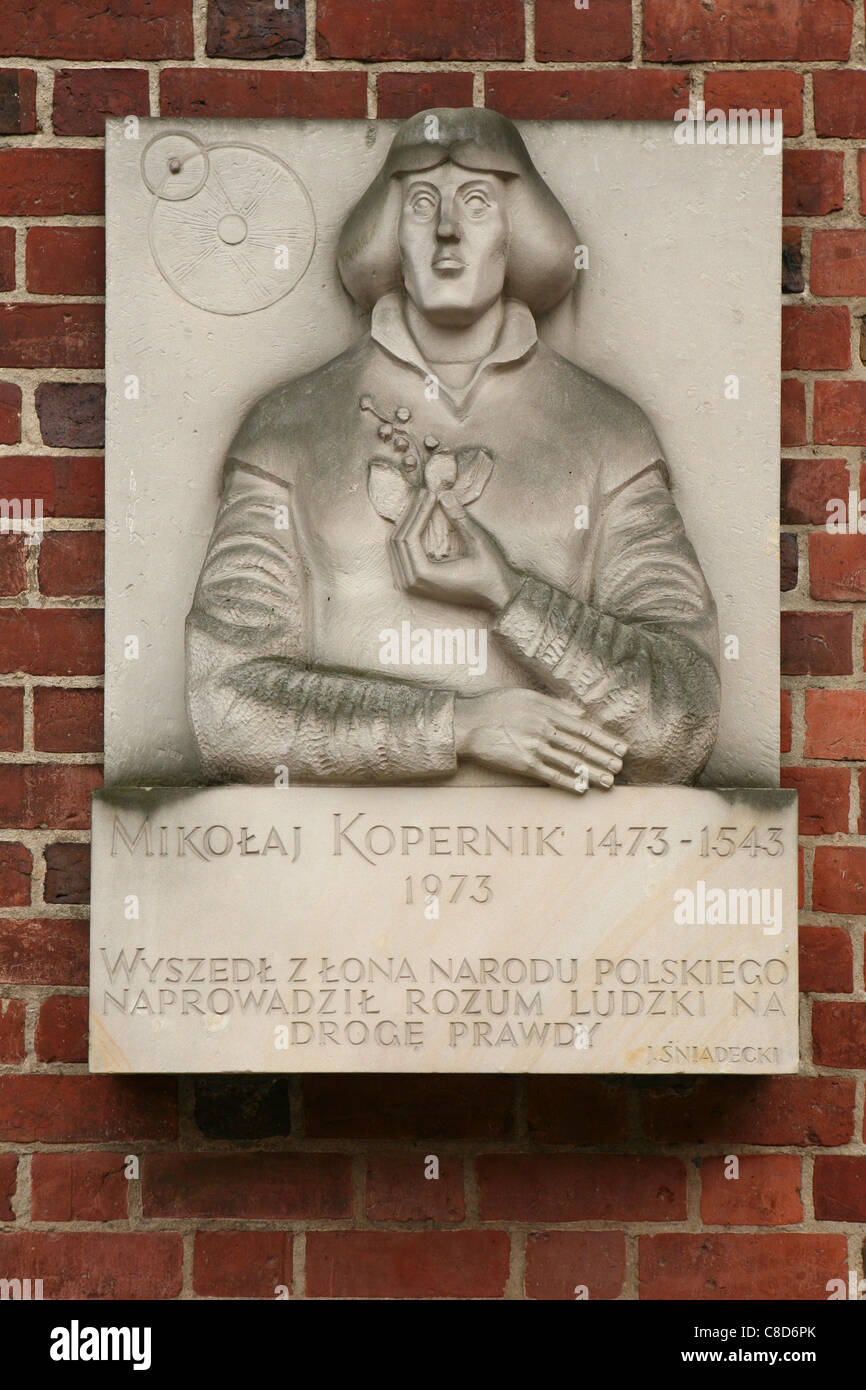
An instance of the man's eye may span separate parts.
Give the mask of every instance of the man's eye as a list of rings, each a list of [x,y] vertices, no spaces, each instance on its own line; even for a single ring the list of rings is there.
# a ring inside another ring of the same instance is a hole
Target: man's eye
[[[470,214],[476,216],[481,216],[489,209],[490,205],[489,200],[482,194],[477,192],[468,195],[464,201],[467,209]]]
[[[412,210],[423,217],[430,217],[435,209],[435,201],[428,195],[419,195],[412,202]]]

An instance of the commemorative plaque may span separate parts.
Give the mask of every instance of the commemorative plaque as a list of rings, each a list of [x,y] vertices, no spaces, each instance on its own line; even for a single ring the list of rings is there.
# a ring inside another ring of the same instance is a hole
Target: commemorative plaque
[[[405,122],[109,122],[106,789],[94,795],[91,1068],[98,1071],[787,1072],[797,1064],[797,798],[778,789],[778,156],[750,146],[684,148],[670,126],[513,123],[488,110],[425,111]]]

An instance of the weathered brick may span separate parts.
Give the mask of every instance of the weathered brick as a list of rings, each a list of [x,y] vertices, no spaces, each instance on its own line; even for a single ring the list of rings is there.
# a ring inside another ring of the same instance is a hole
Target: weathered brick
[[[782,459],[781,520],[783,524],[801,524],[824,525],[832,512],[827,504],[841,499],[847,508],[850,483],[849,473],[844,459],[817,459]]]
[[[807,690],[805,700],[805,720],[806,726],[804,754],[808,759],[866,759],[866,692],[855,690],[819,690]]]
[[[176,1234],[99,1232],[56,1234],[28,1233],[0,1234],[0,1276],[43,1280],[43,1298],[58,1300],[123,1300],[172,1299],[178,1296],[182,1287],[183,1238]]]
[[[866,73],[856,68],[847,71],[818,70],[813,73],[814,112],[816,134],[821,137],[846,138],[866,138]]]
[[[277,1288],[292,1289],[292,1236],[283,1231],[200,1232],[196,1234],[194,1246],[193,1287],[197,1296],[223,1299],[240,1298],[274,1299]]]
[[[132,55],[141,60],[190,58],[194,53],[191,6],[187,0],[92,0],[24,0],[0,11],[0,52],[48,58],[63,58],[92,62],[124,60]]]
[[[306,36],[306,16],[304,0],[282,0],[279,8],[274,4],[263,5],[259,0],[208,0],[207,15],[206,56],[227,59],[263,60],[304,56]]]
[[[102,532],[78,531],[74,532],[56,532],[45,534],[40,549],[38,572],[40,590],[47,596],[71,596],[102,595],[104,587],[104,536]]]
[[[18,1160],[17,1155],[10,1153],[2,1153],[0,1157],[0,1221],[11,1222],[16,1218],[12,1205],[12,1201],[15,1195],[17,1186],[17,1172]]]
[[[422,61],[522,59],[524,55],[524,12],[521,0],[438,0],[434,7],[422,0],[327,0],[318,0],[316,12],[316,53],[321,59],[344,58],[367,62],[418,60]]]
[[[786,674],[843,675],[853,673],[852,639],[853,618],[851,613],[837,614],[817,611],[795,612],[786,611],[781,614],[781,669]]]
[[[242,1076],[199,1077],[195,1081],[194,1120],[201,1133],[211,1139],[245,1140],[287,1136],[292,1132],[288,1083],[286,1076]]]
[[[842,207],[844,198],[843,153],[834,151],[801,149],[783,151],[783,216],[822,216]]]
[[[866,1158],[859,1155],[818,1155],[815,1160],[813,1179],[813,1190],[816,1219],[845,1223],[866,1223]]]
[[[594,1077],[538,1075],[528,1077],[526,1099],[528,1132],[534,1140],[547,1144],[611,1144],[625,1141],[628,1132],[627,1091],[623,1085]]]
[[[25,1039],[26,1000],[0,996],[0,1064],[15,1065],[24,1060],[26,1054]]]
[[[747,70],[708,71],[704,85],[704,101],[706,110],[721,109],[726,111],[737,110],[782,111],[784,135],[789,138],[801,135],[803,131],[803,116],[802,103],[804,79],[801,73],[778,70]]]
[[[792,699],[789,691],[780,691],[780,751],[786,753],[791,751],[792,743]]]
[[[104,442],[105,387],[99,383],[67,383],[47,382],[39,385],[35,392],[35,404],[43,441],[47,445],[60,448],[100,448]]]
[[[145,69],[123,68],[119,69],[60,69],[54,76],[52,123],[56,136],[104,136],[106,117],[131,115],[146,116],[150,114],[148,73]]]
[[[798,539],[796,535],[782,532],[780,536],[780,590],[784,592],[797,588],[799,568],[799,554]]]
[[[812,904],[815,909],[833,913],[856,914],[866,912],[866,847],[854,846],[820,845],[816,847],[813,868]]]
[[[531,1299],[560,1300],[574,1301],[578,1286],[584,1286],[591,1301],[616,1299],[622,1291],[625,1275],[625,1236],[620,1231],[546,1231],[528,1234],[526,1251],[525,1295]]]
[[[434,1156],[439,1158],[438,1176],[429,1178],[425,1174],[430,1156],[420,1150],[411,1154],[374,1153],[369,1157],[367,1165],[366,1213],[369,1220],[409,1222],[435,1221],[442,1223],[463,1221],[465,1213],[463,1187],[463,1164],[459,1157],[450,1155]]]
[[[0,596],[15,596],[22,592],[27,586],[26,565],[27,553],[24,534],[0,533]]]
[[[440,71],[436,72],[383,72],[377,78],[378,114],[381,119],[407,118],[418,111],[438,107],[463,107],[472,105],[473,89],[472,73]]]
[[[594,0],[592,7],[575,8],[574,0],[536,0],[535,17],[535,56],[540,61],[590,61],[631,59],[633,50],[631,0]]]
[[[361,71],[308,72],[304,71],[239,71],[217,68],[207,70],[172,68],[161,71],[160,112],[162,116],[207,117],[364,117],[367,109],[367,76]]]
[[[52,295],[103,295],[105,290],[105,240],[104,229],[100,227],[33,227],[28,230],[26,246],[26,282],[29,293]]]
[[[817,306],[786,305],[782,309],[782,371],[811,370],[844,370],[851,365],[851,334],[849,310],[843,306]]]
[[[1,842],[0,847],[0,906],[29,906],[31,890],[32,856],[31,852],[25,845],[12,842]]]
[[[785,294],[803,294],[805,287],[802,253],[802,228],[787,225],[782,227],[782,269],[781,292]]]
[[[68,1153],[35,1153],[31,1159],[32,1220],[53,1222],[125,1220],[128,1214],[128,1194],[131,1186],[124,1173],[125,1161],[124,1154],[105,1152],[72,1152]]]
[[[35,1048],[38,1061],[46,1063],[59,1062],[86,1062],[88,1055],[88,1000],[86,996],[57,994],[49,997],[41,1004],[35,1037]]]
[[[27,368],[51,367],[72,368],[102,367],[104,359],[104,311],[102,305],[66,303],[51,305],[28,302],[0,304],[0,366]]]
[[[853,13],[852,0],[716,0],[711,6],[698,0],[644,0],[644,57],[650,61],[784,61],[847,60],[851,44]]]
[[[90,848],[88,844],[68,843],[58,843],[45,846],[44,853],[46,868],[44,888],[44,901],[50,904],[85,904],[89,901],[90,879]]]
[[[20,387],[12,383],[0,382],[0,444],[18,444],[21,437],[21,408],[22,396]]]
[[[20,216],[101,215],[104,210],[104,155],[100,149],[38,149],[17,148],[0,150],[0,216]]]
[[[0,1076],[0,1129],[5,1143],[78,1143],[133,1142],[137,1140],[173,1140],[177,1133],[176,1084],[174,1080],[147,1076],[125,1077],[20,1074]]]
[[[810,283],[813,294],[824,296],[861,296],[866,294],[866,231],[843,229],[819,229],[813,234],[811,260]]]
[[[37,127],[35,100],[36,90],[36,73],[30,69],[14,68],[2,68],[0,72],[0,135],[22,135],[36,133]]]
[[[850,934],[841,928],[801,925],[799,929],[799,982],[801,992],[828,993],[847,993],[853,989],[853,944]]]
[[[814,391],[814,411],[813,438],[816,443],[850,445],[866,444],[866,381],[816,381]]]
[[[46,752],[89,752],[101,750],[103,744],[103,692],[99,689],[68,689],[59,687],[37,686],[34,690],[34,748]]]
[[[18,984],[87,985],[89,968],[88,922],[77,919],[52,919],[16,920],[0,919],[0,982]]]
[[[861,1069],[866,1066],[866,1003],[858,1002],[814,1001],[812,1016],[813,1042],[813,1055],[816,1065],[848,1069]],[[863,862],[859,867],[861,905],[857,911],[863,913]]]
[[[317,1153],[291,1154],[261,1152],[218,1154],[147,1154],[142,1161],[142,1211],[146,1217],[183,1218],[326,1219],[348,1217],[352,1211],[350,1155]]]
[[[738,1165],[735,1177],[729,1176],[731,1171],[727,1157],[704,1157],[701,1162],[701,1216],[704,1223],[712,1225],[764,1226],[798,1224],[804,1217],[801,1193],[801,1161],[799,1156],[786,1154],[760,1155],[736,1156]]]
[[[101,457],[72,456],[68,458],[8,455],[0,458],[0,496],[41,502],[44,516],[73,517],[101,517],[104,511],[104,465]]]
[[[0,288],[3,292],[15,290],[16,281],[16,230],[12,227],[0,227]]]
[[[866,534],[834,534],[821,531],[809,535],[810,593],[816,599],[843,601],[857,601],[866,598]]]
[[[310,1231],[307,1236],[306,1289],[309,1298],[400,1298],[492,1299],[503,1297],[509,1266],[509,1236],[502,1231],[400,1232],[355,1230],[340,1232]]]
[[[688,74],[642,69],[618,69],[562,71],[498,71],[485,73],[485,105],[513,119],[552,118],[573,119],[670,120],[676,111],[689,104]]]
[[[99,767],[74,764],[55,765],[47,764],[7,765],[0,787],[0,827],[40,828],[46,825],[64,830],[87,829],[89,824],[91,790],[102,785],[102,771]]]
[[[812,836],[848,832],[850,789],[850,771],[845,768],[784,767],[780,771],[780,786],[798,791],[799,834]]]
[[[458,1075],[320,1075],[303,1077],[304,1127],[307,1137],[324,1139],[365,1137],[416,1142],[426,1139],[444,1138],[451,1141],[505,1139],[513,1136],[514,1080],[507,1076],[477,1078]]]
[[[847,1279],[847,1242],[844,1235],[818,1235],[795,1233],[769,1233],[763,1234],[669,1233],[639,1237],[640,1298],[648,1300],[770,1300],[777,1301],[826,1300],[828,1280],[839,1277]]]
[[[476,1161],[481,1219],[487,1221],[567,1222],[592,1220],[619,1221],[682,1221],[686,1214],[686,1172],[680,1159],[611,1154],[561,1155],[535,1155],[485,1154]]]
[[[783,379],[781,385],[781,445],[787,447],[797,447],[806,444],[806,412],[804,383],[797,379]]]
[[[644,1092],[642,1098],[644,1131],[649,1139],[662,1143],[688,1143],[835,1146],[849,1142],[853,1134],[855,1089],[854,1078],[791,1076],[767,1077],[722,1076],[699,1079],[675,1091],[661,1086]]]

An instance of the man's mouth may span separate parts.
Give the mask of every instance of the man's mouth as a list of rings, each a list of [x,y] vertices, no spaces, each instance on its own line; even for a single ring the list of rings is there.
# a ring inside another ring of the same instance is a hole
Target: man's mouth
[[[432,264],[434,270],[439,271],[458,271],[465,268],[465,264],[461,259],[450,253],[442,253],[434,258]]]

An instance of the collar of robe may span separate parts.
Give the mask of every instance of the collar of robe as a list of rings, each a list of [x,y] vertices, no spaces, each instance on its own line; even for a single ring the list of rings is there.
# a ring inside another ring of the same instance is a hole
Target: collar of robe
[[[533,350],[538,340],[535,319],[528,307],[519,300],[507,299],[504,305],[503,323],[492,351],[479,361],[469,382],[463,387],[446,386],[437,378],[439,395],[456,411],[460,411],[468,402],[483,374],[492,368],[520,360]],[[404,318],[402,293],[396,291],[383,296],[373,308],[371,320],[371,337],[390,354],[426,377],[436,377],[436,373],[423,358]]]

